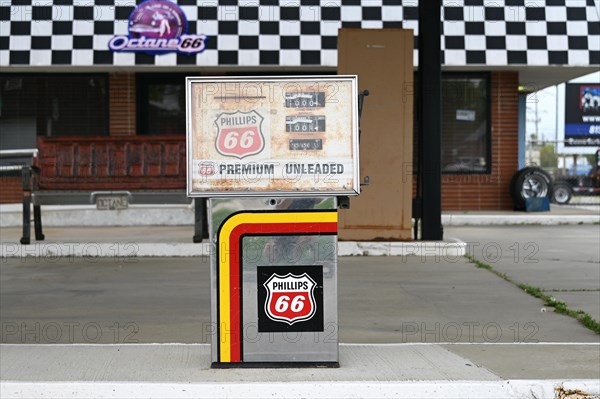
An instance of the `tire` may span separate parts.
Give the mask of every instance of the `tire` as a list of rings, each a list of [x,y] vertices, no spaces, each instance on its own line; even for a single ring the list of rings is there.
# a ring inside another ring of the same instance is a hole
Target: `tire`
[[[572,198],[573,192],[572,188],[568,184],[564,183],[555,183],[553,189],[552,201],[557,204],[568,204]]]
[[[551,178],[545,171],[540,168],[534,167],[528,167],[519,171],[512,177],[510,191],[516,209],[521,210],[525,209],[525,202],[527,198],[546,198],[550,199],[553,193],[552,189]]]

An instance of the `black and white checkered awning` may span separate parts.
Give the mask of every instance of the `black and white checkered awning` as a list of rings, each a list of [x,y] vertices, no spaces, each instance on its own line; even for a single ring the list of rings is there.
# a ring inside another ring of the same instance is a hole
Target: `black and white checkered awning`
[[[412,0],[193,0],[178,0],[178,4],[188,18],[188,34],[207,34],[206,51],[195,55],[177,54],[151,55],[144,53],[115,53],[108,50],[108,42],[115,35],[128,35],[128,18],[137,4],[132,1],[110,0],[0,0],[0,66],[133,66],[146,65],[170,67],[184,65],[190,66],[293,67],[314,66],[335,67],[337,63],[337,36],[339,28],[348,27],[369,29],[398,28],[413,29],[418,36],[418,0]],[[600,64],[600,0],[443,0],[443,65],[451,67],[474,66],[542,66],[563,65],[588,67]],[[415,63],[417,58],[418,42],[415,38]]]

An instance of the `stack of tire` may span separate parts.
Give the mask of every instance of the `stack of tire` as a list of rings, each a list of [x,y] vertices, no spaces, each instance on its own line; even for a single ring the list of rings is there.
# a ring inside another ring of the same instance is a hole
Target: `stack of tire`
[[[550,175],[539,167],[527,167],[518,171],[513,177],[510,186],[510,193],[516,210],[525,210],[526,206],[526,200],[529,198],[548,198],[549,201],[552,197],[552,181]]]

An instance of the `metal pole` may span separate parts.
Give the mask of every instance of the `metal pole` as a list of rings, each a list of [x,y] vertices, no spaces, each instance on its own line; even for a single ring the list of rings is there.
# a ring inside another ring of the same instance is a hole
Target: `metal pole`
[[[558,89],[558,85],[555,85],[555,105],[556,109],[555,114],[555,137],[554,150],[555,154],[558,154],[558,125],[559,105],[559,100],[558,95],[559,97]]]
[[[422,193],[422,225],[421,240],[442,240],[443,234],[441,220],[441,79],[441,0],[431,1],[420,0],[419,5],[419,40],[418,44],[419,56],[419,91],[418,95],[420,112],[419,125],[423,150],[419,156]]]
[[[540,119],[538,115],[538,105],[539,101],[540,100],[536,99],[535,106],[535,126],[536,144],[541,138],[541,137],[539,133],[539,125]]]

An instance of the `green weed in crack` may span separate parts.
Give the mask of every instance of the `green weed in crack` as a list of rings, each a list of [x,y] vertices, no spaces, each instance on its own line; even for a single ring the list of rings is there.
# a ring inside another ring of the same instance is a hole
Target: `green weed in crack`
[[[498,271],[489,265],[478,260],[466,253],[465,257],[478,268],[487,270],[508,282],[512,283],[525,292],[532,296],[542,300],[545,306],[552,307],[556,313],[563,314],[573,318],[577,320],[586,327],[597,334],[600,334],[600,323],[592,318],[589,314],[581,310],[574,310],[569,308],[565,302],[559,301],[553,297],[545,294],[544,291],[539,288],[524,284],[518,284],[505,274]]]

